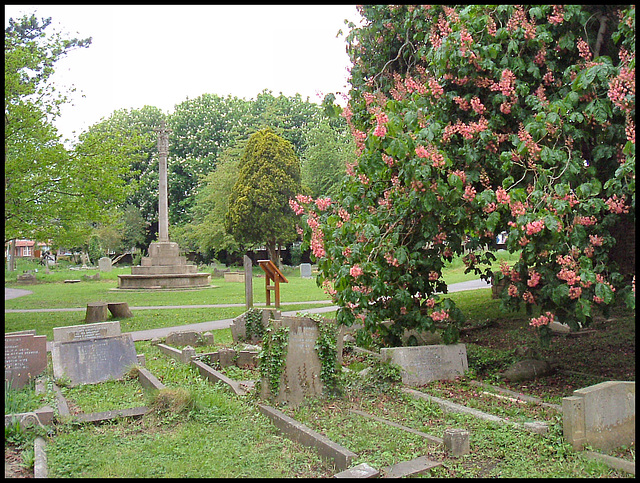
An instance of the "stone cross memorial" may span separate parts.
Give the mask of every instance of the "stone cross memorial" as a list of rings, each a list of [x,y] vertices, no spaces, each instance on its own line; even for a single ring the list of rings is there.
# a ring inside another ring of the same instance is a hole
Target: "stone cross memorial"
[[[160,128],[156,129],[158,136],[159,174],[158,234],[158,240],[150,244],[148,251],[149,256],[142,258],[140,266],[131,267],[131,274],[118,275],[118,289],[171,289],[205,287],[210,284],[210,273],[197,273],[197,265],[187,264],[186,257],[181,256],[178,244],[169,240],[169,235],[167,181],[167,161],[169,141],[168,137],[171,130],[167,128],[163,120]]]

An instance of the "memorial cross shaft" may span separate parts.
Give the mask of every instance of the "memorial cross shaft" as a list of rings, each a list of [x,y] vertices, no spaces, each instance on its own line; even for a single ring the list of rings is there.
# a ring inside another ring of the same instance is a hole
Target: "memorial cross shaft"
[[[169,242],[168,228],[169,224],[168,222],[167,167],[168,145],[168,136],[172,131],[166,127],[165,121],[162,121],[160,128],[154,129],[158,134],[158,140],[157,145],[159,156],[159,190],[158,219],[158,230],[159,242]]]

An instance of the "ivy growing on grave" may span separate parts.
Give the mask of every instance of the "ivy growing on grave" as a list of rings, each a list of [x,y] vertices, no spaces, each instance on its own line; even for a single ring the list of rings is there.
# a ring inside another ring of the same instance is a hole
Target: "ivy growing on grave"
[[[285,366],[289,335],[289,327],[284,326],[276,327],[270,322],[268,326],[264,329],[262,351],[259,356],[259,367],[261,375],[268,382],[270,392],[275,398],[279,392],[281,376]]]
[[[262,323],[262,310],[253,308],[250,308],[244,315],[245,319],[246,337],[247,340],[251,340],[254,335],[256,337],[261,340],[264,336],[264,327]]]
[[[325,392],[329,394],[335,394],[339,392],[338,382],[339,368],[337,362],[337,331],[335,322],[334,322],[316,314],[303,314],[316,322],[318,330],[318,337],[314,347],[318,354],[321,364],[321,370],[320,377],[325,389]]]

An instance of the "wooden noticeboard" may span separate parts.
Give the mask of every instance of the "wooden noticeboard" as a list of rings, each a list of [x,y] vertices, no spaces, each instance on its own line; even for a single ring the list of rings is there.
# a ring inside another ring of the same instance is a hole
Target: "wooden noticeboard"
[[[271,301],[270,292],[272,289],[275,293],[275,307],[280,308],[280,288],[279,286],[280,282],[284,283],[288,283],[288,281],[285,277],[271,260],[259,260],[258,263],[265,273],[266,295],[266,305],[269,306]],[[273,285],[269,284],[273,280]]]

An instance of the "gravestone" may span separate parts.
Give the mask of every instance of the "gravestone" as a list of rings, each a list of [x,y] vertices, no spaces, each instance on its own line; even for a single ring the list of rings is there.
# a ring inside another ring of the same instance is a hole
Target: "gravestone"
[[[25,284],[34,284],[37,282],[36,275],[32,273],[22,273],[24,274],[19,274],[18,273],[16,282],[18,283]]]
[[[283,316],[281,320],[272,320],[273,327],[289,326],[288,341],[286,351],[285,366],[282,374],[278,393],[275,399],[276,404],[287,403],[294,407],[298,406],[306,397],[322,396],[323,386],[320,376],[321,363],[315,347],[319,334],[317,323],[309,317],[295,317]],[[267,378],[262,378],[261,388],[261,397],[266,398],[272,394]]]
[[[230,326],[234,343],[246,341],[254,343],[258,341],[258,338],[254,335],[248,338],[246,331],[246,312],[233,319],[231,326]],[[281,319],[281,313],[279,310],[271,308],[265,308],[263,309],[256,309],[262,311],[262,323],[265,328],[271,319]]]
[[[40,374],[46,369],[47,363],[46,336],[35,336],[35,329],[33,333],[5,334],[5,381],[10,381],[13,388],[21,388],[25,386],[31,378],[33,378]]]
[[[214,343],[214,335],[210,332],[202,333],[195,331],[176,331],[168,334],[165,340],[165,344],[172,346],[184,346],[188,345],[195,346],[199,346],[210,345]]]
[[[73,326],[53,327],[53,338],[54,342],[70,342],[116,336],[121,335],[120,321],[110,321],[106,322]]]
[[[466,347],[463,343],[453,345],[437,345],[391,348],[382,348],[380,352],[383,359],[399,365],[402,369],[402,383],[410,385],[423,385],[435,380],[453,380],[457,376],[463,375],[468,369]]]
[[[110,337],[82,339],[69,342],[53,342],[52,349],[53,372],[55,378],[68,378],[71,386],[82,384],[93,384],[113,379],[121,379],[129,369],[137,364],[137,357],[134,343],[131,333]]]
[[[563,434],[566,440],[576,449],[580,449],[587,444],[597,449],[608,451],[624,445],[630,446],[635,444],[635,381],[607,381],[592,386],[574,391],[572,396],[563,398],[562,402],[563,420]]]
[[[300,266],[300,274],[301,278],[311,278],[312,276],[311,264],[307,263],[301,263]]]
[[[110,272],[112,269],[112,263],[110,258],[108,257],[103,257],[98,260],[99,271],[104,272]]]

